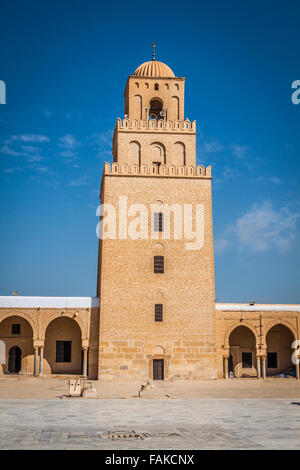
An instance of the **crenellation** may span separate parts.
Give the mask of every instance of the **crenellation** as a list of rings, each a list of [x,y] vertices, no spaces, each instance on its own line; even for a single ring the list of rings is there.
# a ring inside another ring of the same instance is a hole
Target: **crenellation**
[[[125,163],[114,163],[113,162],[111,166],[107,161],[104,165],[103,175],[126,175],[130,176],[141,175],[150,177],[154,175],[159,177],[160,176],[164,177],[193,178],[207,178],[211,179],[211,166],[206,167],[206,168],[202,165],[193,166],[191,165],[187,166],[163,165],[157,166],[152,164],[152,165],[143,164],[139,167],[138,165],[134,164],[129,165]]]
[[[139,120],[135,118],[133,119],[126,118],[122,119],[117,117],[117,121],[115,131],[121,132],[123,131],[128,132],[132,131],[136,132],[137,131],[154,133],[175,133],[179,134],[184,133],[191,133],[196,134],[196,120],[192,121],[186,118],[183,121],[179,120],[168,120],[160,119],[156,120],[152,119],[151,120],[141,119]]]

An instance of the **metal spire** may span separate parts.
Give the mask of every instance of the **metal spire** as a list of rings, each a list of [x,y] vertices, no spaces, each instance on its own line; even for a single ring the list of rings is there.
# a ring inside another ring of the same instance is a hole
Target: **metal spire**
[[[155,61],[156,60],[155,56],[155,52],[156,44],[154,43],[152,43],[153,52],[152,53],[152,60]]]

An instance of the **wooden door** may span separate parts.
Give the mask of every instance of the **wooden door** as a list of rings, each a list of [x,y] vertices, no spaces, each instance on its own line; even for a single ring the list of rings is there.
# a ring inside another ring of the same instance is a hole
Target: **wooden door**
[[[162,359],[153,359],[153,380],[164,380],[164,360]]]

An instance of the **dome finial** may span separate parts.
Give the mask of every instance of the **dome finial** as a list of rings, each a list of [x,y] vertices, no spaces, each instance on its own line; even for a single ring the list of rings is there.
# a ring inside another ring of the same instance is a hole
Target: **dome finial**
[[[153,41],[152,46],[153,50],[152,55],[152,60],[155,61],[156,60],[155,55],[155,51],[156,45]]]

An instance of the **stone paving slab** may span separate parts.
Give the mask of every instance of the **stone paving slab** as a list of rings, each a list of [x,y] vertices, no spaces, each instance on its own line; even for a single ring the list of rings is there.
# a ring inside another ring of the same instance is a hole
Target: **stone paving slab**
[[[214,399],[130,400],[81,400],[18,400],[10,399],[0,400],[0,449],[172,449],[300,449],[300,399]]]

